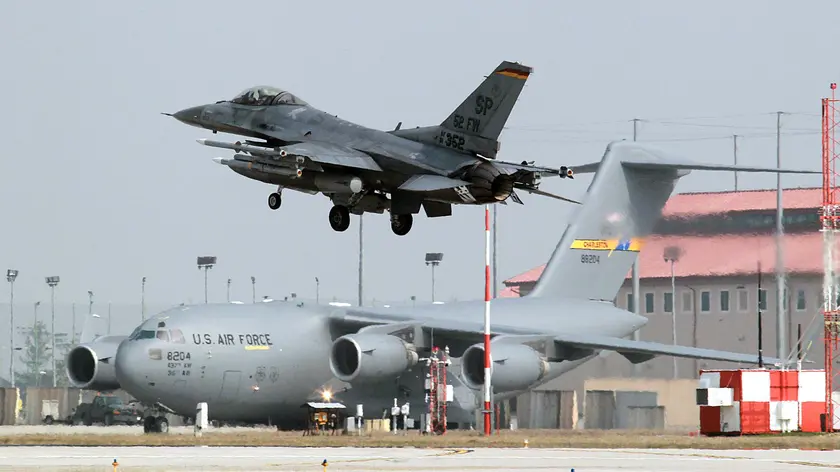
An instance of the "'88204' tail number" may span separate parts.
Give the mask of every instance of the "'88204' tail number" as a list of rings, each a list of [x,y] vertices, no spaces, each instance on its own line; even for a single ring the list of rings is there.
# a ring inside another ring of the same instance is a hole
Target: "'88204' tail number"
[[[581,257],[581,263],[588,264],[599,264],[600,262],[600,256],[595,254],[582,254]]]

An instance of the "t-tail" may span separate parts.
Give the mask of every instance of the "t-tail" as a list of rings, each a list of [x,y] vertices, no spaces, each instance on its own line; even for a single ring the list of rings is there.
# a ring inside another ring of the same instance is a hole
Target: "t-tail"
[[[495,158],[500,147],[498,139],[527,80],[532,71],[531,67],[508,61],[503,61],[439,126],[425,127],[390,131],[392,134],[470,154],[478,154],[488,158]]]
[[[678,180],[692,170],[818,174],[820,171],[792,170],[759,167],[699,164],[674,158],[663,152],[638,143],[621,141],[610,144],[600,162],[572,168],[576,174],[596,172],[576,217],[567,227],[535,287],[528,296],[541,297],[577,298],[612,301],[624,282],[639,252],[644,249],[644,241],[652,232]]]

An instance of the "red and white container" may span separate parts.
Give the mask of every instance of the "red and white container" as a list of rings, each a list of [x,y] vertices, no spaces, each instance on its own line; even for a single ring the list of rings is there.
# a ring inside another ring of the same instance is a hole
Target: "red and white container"
[[[700,432],[707,435],[720,434],[765,434],[790,431],[821,432],[821,417],[825,412],[825,370],[792,370],[786,371],[758,369],[753,370],[715,370],[701,371],[697,394],[697,403],[700,407]]]

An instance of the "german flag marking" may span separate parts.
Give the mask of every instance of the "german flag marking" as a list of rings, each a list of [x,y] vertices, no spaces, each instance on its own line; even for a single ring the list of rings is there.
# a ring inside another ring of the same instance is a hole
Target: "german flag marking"
[[[504,69],[496,73],[506,76],[524,80],[529,77],[529,72],[525,72],[520,70],[514,69]]]

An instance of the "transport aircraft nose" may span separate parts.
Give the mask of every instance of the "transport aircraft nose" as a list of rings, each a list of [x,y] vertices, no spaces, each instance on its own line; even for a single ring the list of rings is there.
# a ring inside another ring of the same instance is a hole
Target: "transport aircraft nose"
[[[147,356],[143,357],[141,352],[145,346],[138,346],[131,341],[123,341],[118,348],[115,358],[115,370],[116,376],[121,388],[136,396],[136,391],[144,389],[145,380],[143,365],[151,360]]]

